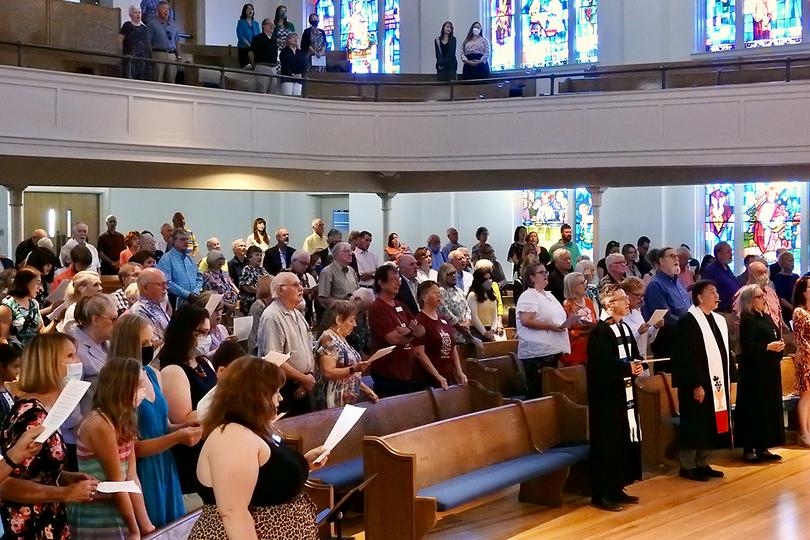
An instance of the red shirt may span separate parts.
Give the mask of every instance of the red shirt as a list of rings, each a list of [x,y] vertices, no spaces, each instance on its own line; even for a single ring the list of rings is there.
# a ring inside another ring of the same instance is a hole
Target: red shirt
[[[455,375],[452,355],[455,344],[453,337],[453,328],[440,316],[435,320],[420,312],[416,317],[418,321],[425,329],[425,334],[417,343],[424,346],[426,355],[440,375],[448,380],[448,384],[454,384],[456,378]],[[422,379],[433,385],[439,384],[420,364],[417,369],[423,375]]]
[[[391,345],[385,340],[385,336],[400,326],[407,326],[413,318],[409,311],[396,301],[393,307],[378,297],[369,308],[368,318],[370,327],[371,339],[369,348],[373,352]],[[376,374],[389,379],[404,381],[411,381],[413,376],[414,353],[411,344],[397,346],[390,354],[372,362],[370,370],[372,374]]]
[[[55,276],[50,290],[56,290],[61,282],[66,279],[71,280],[77,273],[72,264],[64,271]]]

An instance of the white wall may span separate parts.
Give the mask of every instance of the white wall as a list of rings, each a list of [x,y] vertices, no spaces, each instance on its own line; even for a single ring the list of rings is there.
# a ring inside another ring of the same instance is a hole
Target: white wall
[[[206,0],[205,5],[205,45],[231,45],[236,46],[236,25],[242,10],[242,6],[246,3],[253,3],[255,10],[255,19],[260,22],[265,18],[273,18],[277,5],[286,5],[288,14],[288,20],[294,23],[297,31],[302,32],[304,28],[304,5],[301,0],[241,0]]]

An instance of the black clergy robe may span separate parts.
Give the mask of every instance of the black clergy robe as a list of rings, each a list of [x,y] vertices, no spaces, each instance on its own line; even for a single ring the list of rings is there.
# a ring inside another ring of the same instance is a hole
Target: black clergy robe
[[[740,327],[740,337],[741,351],[738,364],[738,383],[735,416],[735,445],[752,450],[764,450],[771,447],[780,446],[785,443],[785,436],[782,397],[781,370],[780,364],[784,353],[767,350],[768,343],[780,340],[780,332],[768,314],[747,313],[742,315]]]
[[[625,379],[631,376],[630,364],[619,358],[619,343],[608,321],[599,321],[589,336],[587,350],[587,387],[589,403],[589,417],[591,460],[592,497],[609,497],[616,496],[627,485],[641,479],[641,462],[640,443],[631,441]],[[630,357],[641,360],[636,343],[628,326],[623,323],[623,330],[627,335],[630,347]],[[636,413],[636,425],[641,427]]]
[[[693,314],[689,312],[680,319],[675,327],[674,344],[672,352],[672,381],[678,392],[680,418],[679,437],[679,448],[683,450],[724,448],[731,445],[730,428],[728,433],[718,434],[709,367],[708,356],[700,327]],[[728,352],[721,333],[712,317],[708,317],[709,325],[717,342],[723,364],[725,383],[726,402],[730,405],[729,387],[735,372],[732,362],[729,374]],[[694,389],[699,386],[703,388],[705,397],[701,404],[694,399]],[[701,311],[699,316],[706,316]]]

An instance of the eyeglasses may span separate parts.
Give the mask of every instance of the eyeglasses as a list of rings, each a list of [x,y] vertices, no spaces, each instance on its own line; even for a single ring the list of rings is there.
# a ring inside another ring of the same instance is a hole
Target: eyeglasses
[[[157,285],[161,287],[161,288],[165,288],[168,287],[168,283],[167,281],[164,281],[160,282],[151,282],[146,285]]]
[[[117,315],[115,316],[103,315],[99,315],[99,317],[110,320],[111,323],[115,323],[117,321],[118,317]]]
[[[548,275],[548,271],[544,270],[539,270],[535,272],[534,271],[534,275]]]
[[[450,276],[456,276],[457,274],[457,272],[455,271],[450,271],[452,272],[447,272],[447,275]]]

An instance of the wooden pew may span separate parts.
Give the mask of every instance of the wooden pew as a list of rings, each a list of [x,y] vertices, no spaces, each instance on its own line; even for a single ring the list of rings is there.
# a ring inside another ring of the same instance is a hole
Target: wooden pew
[[[588,405],[586,369],[584,365],[578,365],[569,367],[555,368],[546,367],[541,370],[541,376],[543,395],[550,395],[554,393],[559,393],[565,396],[574,403],[582,405]]]
[[[637,396],[637,406],[640,420],[642,435],[641,450],[643,471],[658,473],[666,472],[673,465],[677,463],[677,448],[676,427],[680,422],[678,415],[678,400],[677,391],[672,387],[670,374],[664,373],[645,377],[639,377],[635,380]]]
[[[521,485],[519,499],[524,502],[560,507],[562,503],[560,494],[571,466],[581,462],[586,453],[581,445],[565,447],[565,443],[582,441],[586,432],[585,413],[561,396],[538,398],[522,405],[512,404],[447,420],[382,437],[370,436],[364,440],[365,477],[377,476],[366,489],[365,506],[365,539],[410,540],[424,537],[445,511],[475,502],[483,497],[517,484]],[[547,445],[558,446],[552,450]]]
[[[525,395],[526,387],[526,379],[522,365],[516,358],[514,353],[497,357],[478,359],[470,358],[466,359],[466,373],[469,379],[479,381],[482,386],[491,392],[496,392],[505,397],[513,397],[521,400]]]
[[[508,339],[503,341],[483,342],[483,354],[478,357],[480,358],[488,358],[507,355],[508,354],[517,354],[518,343],[518,339]]]
[[[112,294],[121,287],[120,281],[117,275],[102,275],[101,277],[103,292],[105,294]]]

